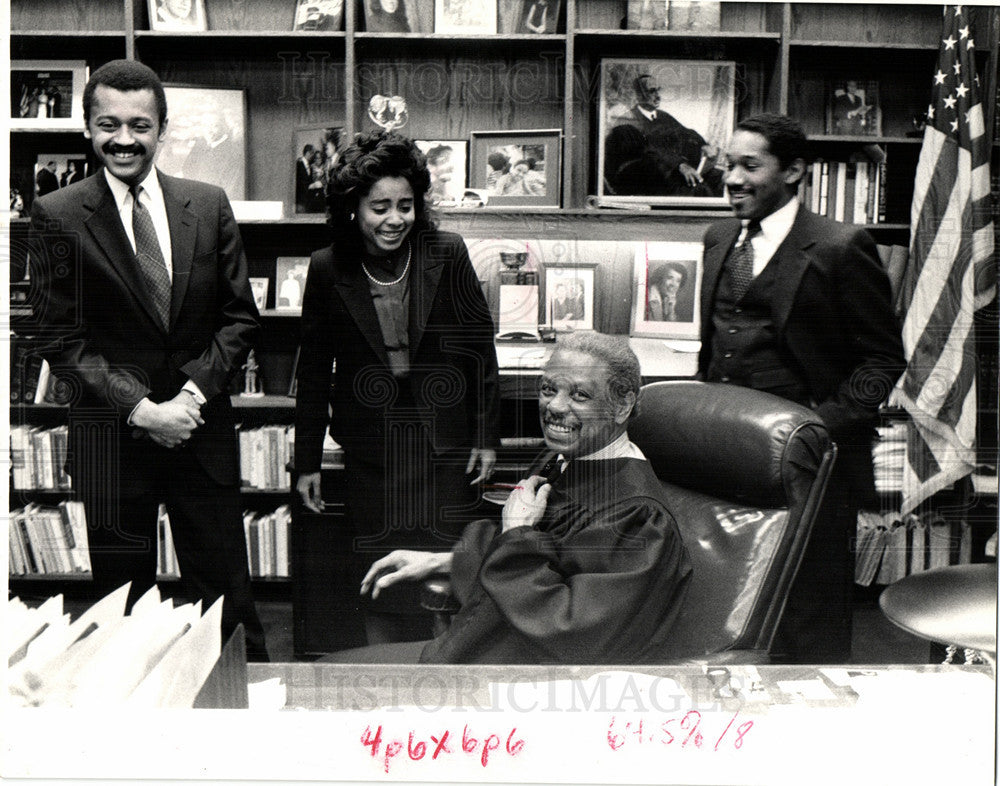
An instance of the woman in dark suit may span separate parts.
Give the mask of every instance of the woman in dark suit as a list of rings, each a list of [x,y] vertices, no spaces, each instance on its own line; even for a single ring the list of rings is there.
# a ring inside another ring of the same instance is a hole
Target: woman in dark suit
[[[437,230],[425,198],[431,181],[424,156],[410,139],[388,131],[359,136],[331,172],[327,194],[333,244],[312,254],[304,296],[296,414],[295,466],[299,474],[297,488],[307,509],[321,511],[320,478],[322,443],[327,427],[345,454],[348,517],[355,531],[352,561],[359,581],[374,560],[397,548],[440,550],[453,544],[477,503],[476,484],[489,477],[497,455],[498,373],[492,318],[462,238]],[[365,620],[369,643],[430,637],[430,621],[409,591],[368,604]]]

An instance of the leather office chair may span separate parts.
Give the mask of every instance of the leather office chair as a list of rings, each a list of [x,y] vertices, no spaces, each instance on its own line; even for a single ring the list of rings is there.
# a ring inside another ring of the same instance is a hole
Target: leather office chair
[[[694,570],[680,616],[672,630],[669,647],[656,661],[708,660],[713,663],[760,663],[768,661],[768,652],[823,497],[837,450],[821,420],[810,410],[773,395],[730,385],[677,380],[644,386],[638,415],[629,426],[630,439],[640,447],[664,485],[670,508],[680,528]],[[446,626],[446,615],[455,609],[446,577],[425,581],[421,596],[424,607],[438,612],[435,636]]]
[[[715,662],[765,662],[813,525],[822,501],[837,450],[821,420],[810,410],[773,395],[736,386],[688,381],[651,383],[643,388],[639,414],[628,427],[631,439],[640,447],[665,487],[669,505],[679,525],[693,568],[692,581],[662,660],[706,659]]]

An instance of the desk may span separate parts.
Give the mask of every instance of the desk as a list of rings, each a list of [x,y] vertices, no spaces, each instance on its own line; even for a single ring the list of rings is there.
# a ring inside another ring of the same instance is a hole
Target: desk
[[[992,783],[995,745],[993,683],[986,667],[932,666],[731,666],[728,679],[712,680],[701,666],[613,667],[469,666],[406,666],[291,663],[250,665],[250,682],[279,677],[287,688],[287,707],[328,712],[306,714],[327,730],[325,758],[336,762],[338,777],[385,777],[426,781],[469,780],[648,783],[756,783],[779,784]],[[449,752],[432,761],[430,751],[447,733]],[[484,740],[490,741],[486,764],[482,758]],[[280,712],[278,716],[300,718],[303,713]]]

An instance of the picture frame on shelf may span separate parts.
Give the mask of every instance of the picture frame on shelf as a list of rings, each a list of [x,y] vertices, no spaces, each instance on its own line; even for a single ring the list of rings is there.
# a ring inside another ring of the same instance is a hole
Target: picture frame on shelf
[[[879,100],[879,84],[877,80],[844,79],[830,81],[827,93],[825,133],[831,135],[858,136],[882,136],[882,115]]]
[[[165,83],[164,88],[171,116],[157,159],[157,167],[165,174],[208,182],[223,188],[231,201],[246,200],[246,103],[244,90],[240,88],[225,88]]]
[[[266,277],[250,277],[249,280],[255,304],[259,312],[263,312],[266,308],[269,285],[269,279]]]
[[[34,169],[34,196],[38,197],[67,186],[83,179],[89,174],[86,154],[80,153],[38,153]]]
[[[434,13],[434,32],[440,34],[477,35],[495,35],[497,31],[497,0],[435,0]]]
[[[561,203],[560,187],[561,179],[561,129],[538,129],[507,131],[473,131],[471,135],[470,170],[470,187],[485,191],[488,196],[488,206],[514,206],[559,207]]]
[[[300,312],[302,303],[309,263],[309,257],[277,257],[276,264],[275,309],[279,311]]]
[[[498,33],[503,34],[516,34],[527,35],[556,33],[561,9],[561,0],[499,0],[498,13]]]
[[[428,200],[430,204],[440,207],[452,207],[460,204],[468,184],[467,174],[468,150],[468,140],[423,140],[417,139],[413,141],[427,158],[427,166],[431,176],[431,186],[428,192]]]
[[[639,204],[702,207],[728,207],[724,183],[721,152],[735,126],[735,61],[672,60],[651,58],[603,58],[600,65],[600,91],[597,144],[597,205],[618,205]]]
[[[670,0],[628,0],[626,12],[626,27],[630,30],[668,30],[668,24]]]
[[[293,184],[294,214],[324,215],[326,211],[326,188],[329,172],[337,162],[344,145],[345,131],[341,120],[333,120],[320,124],[294,128],[292,138]]]
[[[595,323],[595,280],[597,265],[593,263],[549,263],[544,265],[544,284],[545,324],[559,332],[568,332],[574,330],[593,330]]]
[[[720,30],[721,4],[713,0],[629,0],[626,15],[626,25],[629,30],[712,31]]]
[[[150,25],[150,30],[160,32],[194,32],[207,30],[207,20],[204,0],[147,0]]]
[[[634,336],[673,339],[698,339],[700,334],[699,295],[702,275],[702,246],[700,242],[658,241],[637,243],[634,263],[632,316],[630,334]]]
[[[11,93],[10,130],[83,130],[85,126],[83,115],[82,94],[90,74],[85,61],[68,60],[11,60],[10,65]]]
[[[337,32],[344,30],[344,0],[297,0],[292,29],[296,32]]]
[[[415,16],[417,0],[364,0],[365,27],[367,32],[388,33],[401,33],[422,32]]]

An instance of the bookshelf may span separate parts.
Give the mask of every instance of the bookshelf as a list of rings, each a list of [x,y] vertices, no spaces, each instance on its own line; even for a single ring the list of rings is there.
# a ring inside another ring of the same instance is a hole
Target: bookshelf
[[[334,124],[351,133],[374,128],[366,113],[372,94],[405,95],[411,117],[402,132],[419,139],[468,139],[475,130],[556,128],[562,131],[560,208],[443,210],[442,227],[471,239],[501,237],[607,241],[612,244],[637,239],[699,240],[706,227],[726,211],[707,208],[592,208],[587,198],[597,191],[598,90],[602,58],[626,57],[735,61],[737,78],[736,120],[763,111],[788,113],[804,122],[814,157],[843,162],[874,144],[886,154],[885,219],[865,224],[880,244],[908,245],[908,217],[920,140],[911,136],[914,114],[925,110],[940,30],[940,6],[881,3],[721,2],[718,31],[626,30],[627,0],[564,0],[555,33],[539,35],[390,34],[367,31],[361,0],[346,0],[343,30],[332,32],[293,32],[293,0],[205,1],[209,31],[183,34],[151,31],[146,0],[48,0],[11,0],[11,58],[33,60],[81,59],[92,69],[111,59],[130,56],[152,66],[166,83],[243,88],[247,107],[247,200],[279,200],[285,208],[282,219],[240,221],[252,276],[270,279],[261,346],[257,350],[265,396],[259,399],[233,398],[245,424],[291,423],[295,400],[286,397],[299,335],[294,313],[274,311],[276,257],[305,256],[329,242],[322,215],[295,215],[293,134],[297,128]],[[874,136],[829,133],[825,121],[830,80],[848,78],[880,82],[881,130]],[[38,155],[47,152],[92,156],[81,131],[15,131],[11,135],[11,176],[30,187]],[[988,128],[994,129],[994,172],[998,150],[995,118],[1000,12],[997,6],[973,6],[978,64]],[[602,302],[595,327],[606,332],[628,333],[630,275],[625,255],[602,263]],[[504,421],[507,436],[533,435],[532,405],[521,381],[505,374]],[[981,367],[995,368],[996,310],[979,328]],[[58,423],[59,414],[25,405],[12,410],[12,422]],[[986,408],[985,444],[996,447],[996,396]],[[292,559],[311,552],[311,541],[296,537],[293,525]],[[496,284],[481,270],[488,299],[496,307]],[[330,497],[337,499],[337,470],[328,470]],[[316,596],[296,582],[296,598],[303,602]],[[255,492],[253,501],[270,504],[278,500]]]

